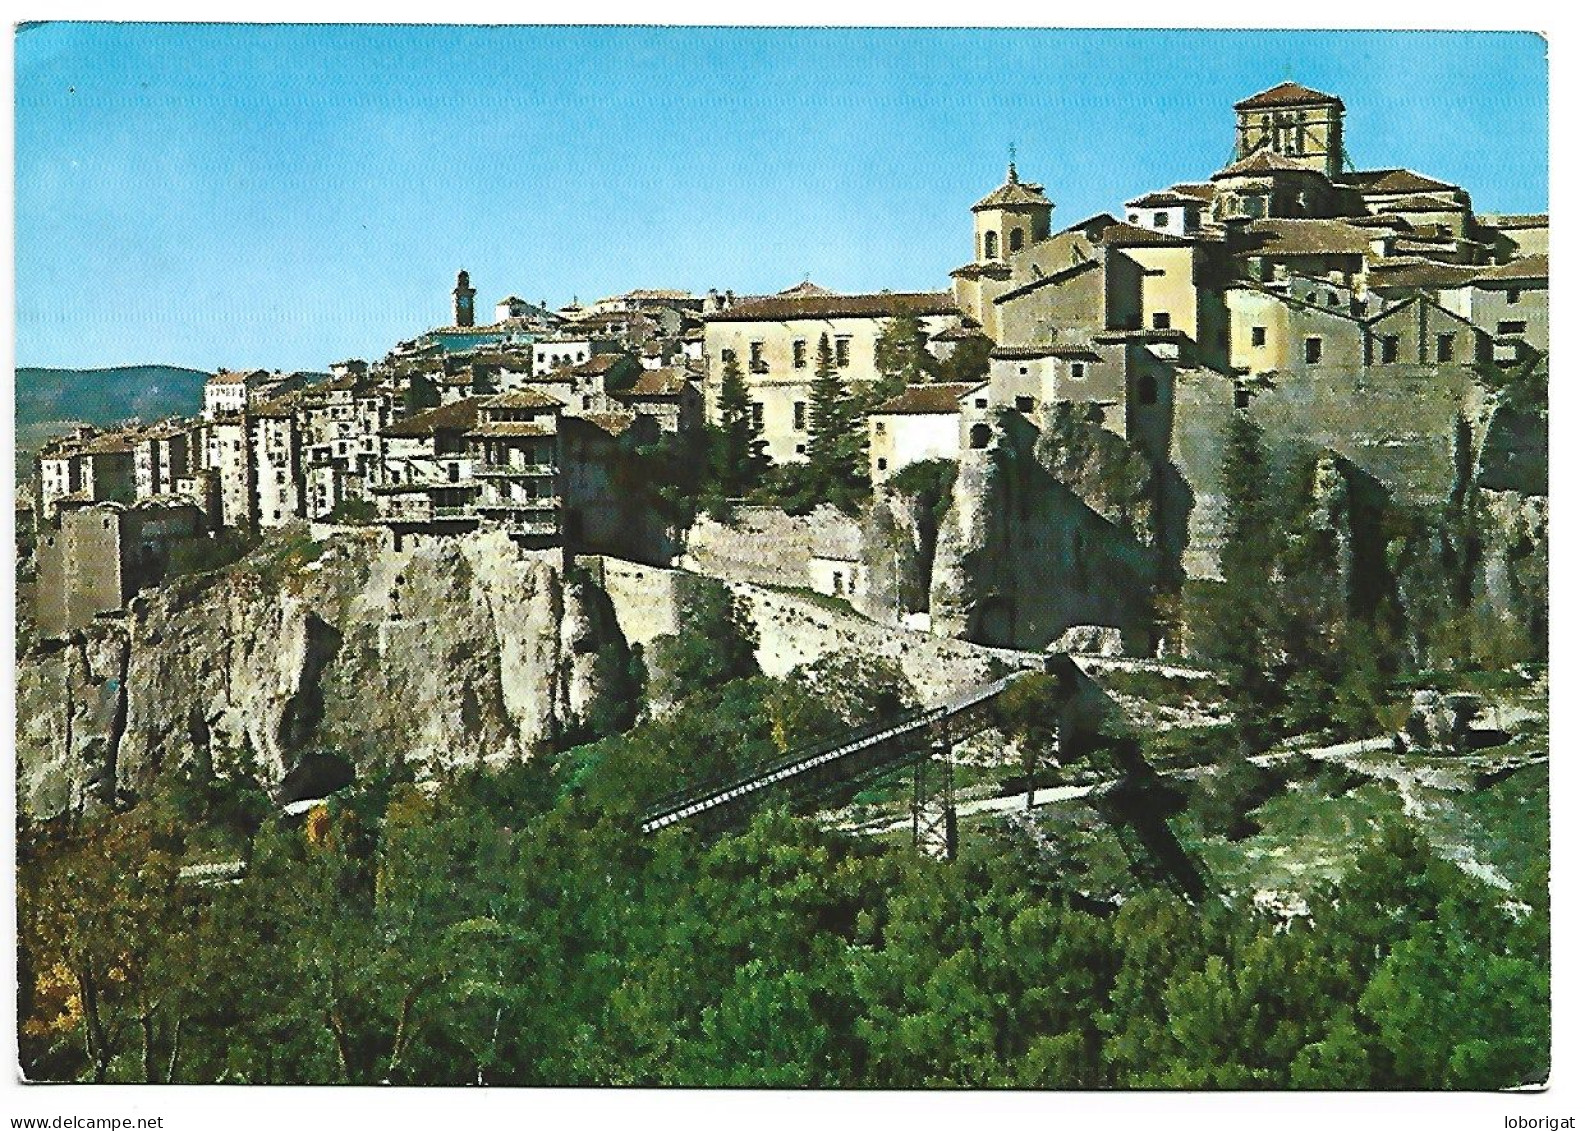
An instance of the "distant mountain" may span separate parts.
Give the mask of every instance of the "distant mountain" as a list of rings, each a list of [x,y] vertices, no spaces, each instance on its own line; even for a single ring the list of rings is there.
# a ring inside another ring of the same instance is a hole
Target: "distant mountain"
[[[16,429],[18,475],[25,475],[34,453],[50,438],[64,434],[77,424],[108,426],[135,416],[147,422],[171,415],[196,415],[202,408],[202,389],[208,373],[160,364],[99,369],[16,368]]]

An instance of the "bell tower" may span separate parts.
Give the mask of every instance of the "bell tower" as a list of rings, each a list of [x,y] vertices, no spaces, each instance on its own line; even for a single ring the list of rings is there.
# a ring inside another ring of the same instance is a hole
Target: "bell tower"
[[[975,220],[975,262],[983,266],[1005,263],[1012,254],[1049,237],[1052,202],[1046,197],[1040,184],[1022,182],[1018,177],[1015,148],[1010,145],[1006,181],[972,207]]]
[[[453,292],[454,306],[454,325],[461,327],[472,327],[475,323],[474,303],[476,291],[470,284],[469,276],[467,270],[461,270],[458,274],[456,287]]]
[[[1342,173],[1345,157],[1343,142],[1344,103],[1337,96],[1311,89],[1289,81],[1235,103],[1236,129],[1234,160],[1240,160],[1263,151],[1287,158],[1335,180]]]

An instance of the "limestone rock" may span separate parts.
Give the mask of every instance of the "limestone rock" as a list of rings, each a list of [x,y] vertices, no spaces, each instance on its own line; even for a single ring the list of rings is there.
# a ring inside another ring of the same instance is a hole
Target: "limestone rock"
[[[611,655],[625,659],[626,647],[604,594],[589,580],[570,581],[557,554],[522,552],[500,534],[485,534],[393,552],[372,532],[316,547],[312,561],[288,560],[274,541],[225,572],[184,578],[136,599],[124,617],[95,624],[67,644],[38,647],[18,662],[18,764],[22,805],[37,816],[144,790],[179,765],[222,774],[250,759],[268,784],[276,785],[313,750],[337,751],[361,770],[379,759],[396,758],[427,766],[525,759],[577,722],[606,690]]]

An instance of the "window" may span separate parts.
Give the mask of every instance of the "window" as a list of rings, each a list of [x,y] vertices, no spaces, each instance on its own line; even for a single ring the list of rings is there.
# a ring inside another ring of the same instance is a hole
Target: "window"
[[[806,426],[806,402],[802,401],[795,401],[793,407],[793,426],[795,430],[805,430]]]
[[[970,446],[974,449],[984,449],[988,447],[992,434],[990,426],[984,423],[977,423],[970,429]]]
[[[1128,222],[1131,224],[1138,224],[1140,219],[1140,214],[1136,212],[1130,212],[1128,215]]]
[[[1136,387],[1137,391],[1137,400],[1140,405],[1156,405],[1158,398],[1158,394],[1155,379],[1148,374],[1140,377]]]
[[[998,257],[998,240],[997,233],[993,231],[985,233],[984,240],[984,258],[989,259],[994,259]]]
[[[1085,379],[1086,373],[1084,362],[1073,362],[1070,367],[1070,375],[1073,380],[1081,380]]]
[[[984,398],[976,398],[974,404],[976,408],[983,409],[988,407],[988,401]]]
[[[1508,305],[1515,305],[1519,303],[1520,299],[1520,288],[1509,288],[1506,292],[1506,301]]]
[[[800,444],[796,446],[796,453],[802,455],[806,453],[806,445]]]
[[[1524,335],[1527,325],[1525,321],[1499,321],[1497,328],[1497,333],[1504,336],[1517,335]]]
[[[1015,407],[1017,411],[1026,413],[1034,411],[1035,405],[1035,401],[1033,396],[1015,396]]]
[[[876,421],[874,427],[875,435],[884,435],[886,432],[886,426],[884,421]]]
[[[1152,222],[1154,227],[1159,229],[1168,227],[1169,221],[1169,213],[1165,211],[1158,211],[1153,214]]]
[[[1234,404],[1236,409],[1243,409],[1249,406],[1251,399],[1251,391],[1246,388],[1235,388],[1234,395]]]
[[[806,348],[807,342],[803,339],[798,339],[793,342],[792,349],[793,367],[799,369],[805,368],[807,363]]]
[[[735,350],[728,348],[723,348],[721,352],[721,358],[723,366],[729,365],[736,360],[736,355]]]
[[[1019,366],[1019,375],[1028,375],[1028,366]]]
[[[885,471],[887,468],[887,460],[883,457],[877,459],[876,466],[878,471]]]
[[[1397,335],[1386,335],[1381,339],[1382,349],[1382,364],[1392,364],[1397,362],[1399,351],[1399,339]]]
[[[1184,224],[1185,230],[1189,232],[1195,232],[1199,230],[1200,226],[1200,216],[1198,211],[1194,210],[1187,210],[1184,216],[1185,223]]]
[[[1171,317],[1169,312],[1154,312],[1152,315],[1152,328],[1158,330],[1171,328]]]
[[[751,404],[751,421],[753,426],[756,431],[763,430],[764,424],[764,402],[754,401]]]
[[[1267,331],[1265,326],[1255,326],[1251,328],[1251,343],[1252,347],[1265,347],[1267,339]]]
[[[1339,296],[1334,292],[1328,292],[1327,297],[1328,306],[1336,306],[1340,304]]]
[[[769,371],[769,365],[764,361],[763,354],[764,343],[760,341],[750,342],[750,358],[749,367],[751,372],[763,374]]]
[[[1023,247],[1024,241],[1024,234],[1022,229],[1014,229],[1009,235],[1008,248],[1010,253],[1017,252]]]
[[[582,408],[586,410],[590,409],[592,405],[592,397],[588,395],[584,395],[582,398]]]
[[[1455,335],[1450,333],[1443,333],[1438,335],[1436,356],[1437,362],[1450,362],[1454,360],[1454,351]]]
[[[842,336],[835,339],[835,361],[838,368],[847,368],[851,358],[851,337]]]
[[[1316,364],[1320,362],[1322,355],[1322,339],[1318,337],[1313,337],[1305,339],[1305,360],[1307,364]]]

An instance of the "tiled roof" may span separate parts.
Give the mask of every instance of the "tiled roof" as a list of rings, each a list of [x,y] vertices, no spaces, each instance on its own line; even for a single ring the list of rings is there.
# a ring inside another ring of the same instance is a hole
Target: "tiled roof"
[[[1486,214],[1478,217],[1481,223],[1501,229],[1540,228],[1549,227],[1549,214]]]
[[[1215,196],[1215,186],[1208,183],[1191,182],[1174,184],[1171,188],[1171,192],[1195,198],[1208,204]]]
[[[609,372],[624,362],[630,360],[628,355],[620,353],[601,353],[596,354],[585,361],[567,367],[567,373],[582,375],[601,375]]]
[[[380,433],[384,436],[395,438],[418,438],[430,436],[441,430],[454,431],[471,429],[477,418],[481,398],[465,398],[451,404],[421,412],[389,425]]]
[[[643,371],[628,389],[613,391],[613,395],[620,397],[667,397],[679,395],[687,387],[687,377],[685,372],[674,368],[663,368]]]
[[[1189,247],[1193,246],[1194,240],[1131,224],[1117,224],[1102,230],[1099,235],[1100,243],[1122,247],[1157,246]]]
[[[476,424],[466,435],[471,438],[549,437],[557,434],[556,424],[536,421],[501,421]]]
[[[888,415],[957,413],[959,399],[980,383],[933,383],[909,385],[903,393],[880,404],[873,410],[873,414]]]
[[[251,371],[234,371],[222,370],[209,377],[206,383],[218,385],[227,384],[243,384],[259,382],[270,377],[269,371],[262,369]]]
[[[1243,110],[1273,107],[1324,104],[1342,105],[1341,99],[1334,95],[1314,90],[1291,81],[1286,81],[1235,103],[1234,110]]]
[[[1125,206],[1132,208],[1151,208],[1197,206],[1205,202],[1200,197],[1185,194],[1172,190],[1157,190],[1145,194],[1127,202]]]
[[[1543,254],[1518,258],[1506,264],[1480,268],[1477,277],[1477,282],[1495,282],[1540,279],[1544,280],[1549,278],[1549,257]]]
[[[564,403],[557,398],[533,388],[523,388],[489,397],[479,402],[482,409],[560,408]]]
[[[1324,176],[1319,171],[1295,159],[1265,150],[1261,150],[1238,161],[1213,174],[1212,181],[1239,176],[1257,176],[1265,174],[1293,172]]]
[[[1075,360],[1102,361],[1102,356],[1086,346],[1069,344],[1049,344],[1042,345],[1006,346],[995,349],[990,356],[994,359],[1004,360],[1035,359],[1053,357]]]
[[[620,436],[630,429],[637,420],[636,415],[623,413],[588,413],[572,418],[584,420],[601,431],[613,436]]]
[[[1256,245],[1247,254],[1279,257],[1293,255],[1369,255],[1374,237],[1371,232],[1337,220],[1327,219],[1267,219],[1251,221],[1248,230]]]
[[[968,326],[959,326],[946,328],[932,336],[929,340],[934,341],[951,342],[960,341],[987,336],[981,330]]]
[[[1008,278],[1011,274],[1011,267],[1004,263],[997,263],[984,264],[974,263],[967,264],[952,270],[949,274],[953,277],[962,278],[978,278],[985,276],[996,278]]]
[[[906,315],[922,316],[959,313],[950,292],[907,293],[884,293],[841,295],[812,295],[793,297],[773,297],[742,302],[706,316],[706,321],[778,321],[848,317],[894,317]]]
[[[1042,185],[1017,181],[1015,170],[1010,167],[1007,181],[972,206],[972,211],[1009,207],[1028,207],[1035,206],[1052,207],[1052,202],[1045,196]]]
[[[828,289],[822,287],[807,280],[778,292],[776,297],[790,297],[816,295],[828,296],[834,293]]]
[[[1367,195],[1400,193],[1405,194],[1456,190],[1458,186],[1431,178],[1408,169],[1398,168],[1343,173],[1337,179],[1337,183],[1355,187]]]
[[[1461,211],[1461,205],[1426,195],[1416,194],[1392,200],[1383,206],[1390,211]]]

